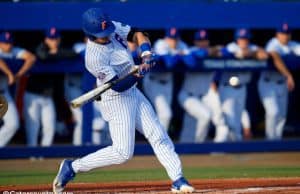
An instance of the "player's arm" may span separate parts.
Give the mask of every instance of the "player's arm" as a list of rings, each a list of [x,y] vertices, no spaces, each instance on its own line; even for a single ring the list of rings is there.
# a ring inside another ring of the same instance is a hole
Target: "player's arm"
[[[151,50],[151,45],[148,34],[144,31],[140,29],[134,28],[132,28],[128,34],[127,39],[137,44],[139,47],[141,51],[142,64],[140,66],[140,76],[141,76],[150,70],[151,67],[155,65],[155,60],[154,62],[153,54]]]
[[[286,77],[286,81],[289,91],[292,91],[294,89],[295,85],[295,83],[293,77],[291,73],[288,69],[280,56],[277,52],[273,51],[269,52],[269,53],[272,57],[273,58],[273,62],[276,68],[282,75]]]
[[[15,76],[16,78],[17,79],[24,75],[28,70],[32,67],[36,60],[36,58],[32,53],[28,51],[24,51],[19,58],[24,60],[24,62],[22,66],[16,74]]]
[[[11,85],[14,83],[15,79],[14,80],[14,75],[7,65],[4,61],[0,59],[0,71],[1,71],[6,75],[8,80],[8,84]]]

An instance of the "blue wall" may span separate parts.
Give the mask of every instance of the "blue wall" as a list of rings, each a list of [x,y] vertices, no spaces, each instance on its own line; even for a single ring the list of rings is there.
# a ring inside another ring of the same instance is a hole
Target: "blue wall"
[[[53,3],[46,2],[42,3],[0,3],[0,12],[2,16],[0,19],[0,24],[1,28],[9,30],[34,30],[44,29],[50,26],[56,26],[62,29],[80,29],[81,21],[81,15],[87,8],[101,6],[111,15],[113,19],[125,22],[134,26],[153,29],[164,28],[168,26],[176,26],[180,28],[197,28],[201,27],[208,28],[234,28],[243,26],[251,28],[274,28],[283,22],[287,22],[293,27],[300,28],[299,12],[300,10],[300,3],[216,3],[168,2],[159,3],[145,2],[125,2],[127,3],[117,2],[85,3]]]

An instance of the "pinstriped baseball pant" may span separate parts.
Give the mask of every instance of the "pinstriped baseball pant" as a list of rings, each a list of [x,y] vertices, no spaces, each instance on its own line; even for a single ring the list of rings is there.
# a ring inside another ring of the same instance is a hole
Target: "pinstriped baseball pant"
[[[71,164],[75,172],[84,172],[92,169],[110,165],[123,163],[132,158],[134,150],[135,133],[135,129],[142,133],[147,139],[151,145],[159,161],[165,168],[171,180],[175,180],[182,176],[182,169],[180,159],[174,150],[174,146],[166,131],[160,123],[151,105],[141,92],[136,88],[134,87],[122,93],[118,93],[111,90],[107,91],[102,97],[102,99],[99,104],[104,118],[109,122],[109,128],[113,144],[107,147],[90,154],[82,158],[76,160]]]

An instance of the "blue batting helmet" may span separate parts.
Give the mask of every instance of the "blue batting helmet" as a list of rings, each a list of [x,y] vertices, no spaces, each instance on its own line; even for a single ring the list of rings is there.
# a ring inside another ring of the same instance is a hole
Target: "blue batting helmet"
[[[194,40],[208,40],[209,38],[207,30],[201,29],[197,31],[196,31],[194,35]]]
[[[12,44],[13,42],[14,41],[12,36],[10,32],[6,31],[1,33],[0,34],[0,42],[7,43],[8,43]]]
[[[290,34],[291,33],[291,29],[289,25],[286,23],[284,23],[277,28],[277,32],[281,33]]]
[[[82,16],[82,23],[83,31],[89,36],[93,36],[99,38],[105,37],[108,36],[115,31],[115,26],[107,15],[99,8],[91,8],[84,12],[84,14]]]

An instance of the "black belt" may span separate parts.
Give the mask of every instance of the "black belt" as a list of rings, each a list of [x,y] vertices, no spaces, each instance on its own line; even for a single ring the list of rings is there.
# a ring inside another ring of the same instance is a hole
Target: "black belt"
[[[278,84],[282,84],[286,81],[284,80],[280,80],[274,81],[276,80],[271,80],[271,79],[266,77],[263,79],[265,82],[269,82],[273,81]]]
[[[0,93],[3,94],[5,93],[5,90],[0,90]]]

